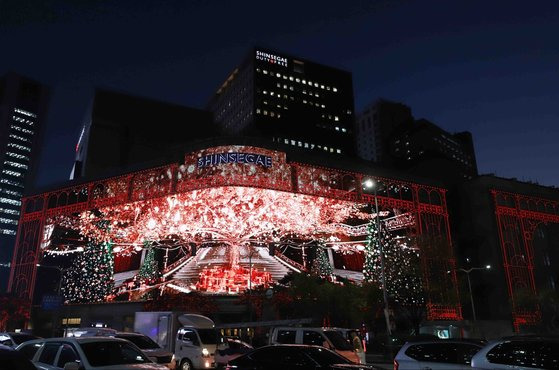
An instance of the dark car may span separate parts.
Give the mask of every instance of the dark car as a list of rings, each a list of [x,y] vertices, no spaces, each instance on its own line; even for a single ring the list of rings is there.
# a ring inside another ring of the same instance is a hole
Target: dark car
[[[20,353],[16,351],[12,348],[4,345],[0,345],[0,370],[37,370],[31,361],[26,358]]]
[[[0,344],[14,348],[20,344],[24,342],[36,339],[40,339],[40,337],[30,334],[26,333],[6,332],[0,332]]]
[[[287,369],[294,370],[303,370],[326,369],[332,370],[345,369],[375,369],[366,365],[358,365],[351,362],[345,358],[330,350],[320,346],[302,345],[272,345],[259,348],[247,354],[230,361],[225,369],[230,370],[283,370]]]

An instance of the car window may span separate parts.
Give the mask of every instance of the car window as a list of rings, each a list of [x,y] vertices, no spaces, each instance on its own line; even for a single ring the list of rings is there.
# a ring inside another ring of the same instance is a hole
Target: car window
[[[57,364],[57,366],[63,368],[66,363],[73,362],[79,362],[79,358],[72,346],[68,344],[63,344],[60,352]]]
[[[352,363],[344,357],[343,357],[332,351],[322,348],[311,347],[303,349],[303,350],[308,356],[323,367],[332,365],[333,364],[347,364]]]
[[[296,330],[279,330],[278,329],[276,342],[282,344],[295,344],[296,336]]]
[[[199,342],[198,337],[196,334],[196,332],[190,329],[181,329],[182,335],[182,340],[185,341],[191,341],[193,345],[198,346],[199,346]]]
[[[325,344],[326,340],[321,333],[319,333],[315,331],[310,331],[307,330],[303,331],[303,344],[323,346]]]
[[[521,366],[529,368],[540,368],[551,369],[559,367],[559,359],[556,357],[559,352],[559,342],[555,341],[541,341],[514,341],[501,343],[497,345],[487,353],[486,357],[489,362],[493,363],[517,366]]]
[[[289,365],[294,366],[315,366],[315,364],[296,347],[279,347],[273,346],[260,349],[257,350],[250,355],[250,358],[256,361],[264,363],[283,364]]]
[[[418,344],[412,345],[404,352],[407,356],[418,361],[429,362],[452,363],[458,363],[456,343],[429,343],[427,344]]]
[[[120,335],[115,335],[116,338],[119,338],[128,340],[133,343],[141,349],[158,349],[161,347],[150,338],[146,336],[142,335],[138,335],[118,334]]]
[[[324,331],[324,333],[332,343],[333,344],[335,349],[340,350],[349,351],[353,350],[353,346],[337,331],[336,331],[326,330],[328,331]]]
[[[128,364],[150,363],[151,361],[136,347],[130,343],[113,341],[97,341],[93,342],[79,343],[89,363],[93,366],[104,366]]]
[[[456,363],[461,364],[470,365],[472,357],[482,348],[473,344],[459,343],[455,345],[457,350],[456,359]]]
[[[24,345],[20,348],[18,350],[23,356],[30,360],[33,360],[33,358],[38,350],[42,345],[42,343],[35,343],[31,344],[28,344]]]
[[[54,363],[55,358],[59,348],[60,348],[60,343],[54,342],[52,343],[45,343],[45,344],[38,360],[38,362],[40,362],[46,364],[53,365]]]
[[[11,335],[13,341],[18,345],[26,341],[34,340],[39,338],[36,336],[31,335],[27,334],[16,333]]]
[[[11,347],[13,344],[12,340],[7,336],[5,336],[0,337],[0,344],[3,345]]]

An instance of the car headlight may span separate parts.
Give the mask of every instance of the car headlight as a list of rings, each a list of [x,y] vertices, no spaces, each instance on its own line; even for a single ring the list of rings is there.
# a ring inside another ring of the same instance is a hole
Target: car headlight
[[[210,354],[207,348],[203,348],[202,350],[202,354],[204,357],[208,357]]]

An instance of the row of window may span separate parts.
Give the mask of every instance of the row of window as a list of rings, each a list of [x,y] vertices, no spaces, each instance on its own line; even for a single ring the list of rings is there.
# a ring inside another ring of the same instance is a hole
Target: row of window
[[[5,178],[1,178],[3,179],[0,179],[0,183],[2,184],[6,184],[22,188],[24,187],[22,182],[20,182]]]
[[[18,168],[28,169],[28,166],[26,164],[18,163],[20,162],[6,161],[5,160],[4,165],[8,165],[13,167]]]
[[[37,116],[36,114],[17,108],[16,108],[15,107],[14,112],[27,116],[34,118],[38,117]]]
[[[0,203],[9,204],[19,206],[21,206],[21,201],[7,198],[1,197],[0,198]]]
[[[7,146],[13,148],[24,151],[31,152],[31,148],[27,146],[20,145],[15,143],[8,143]]]
[[[19,216],[20,213],[19,210],[12,209],[6,208],[0,208],[0,214],[6,214]]]
[[[0,217],[0,223],[6,224],[17,225],[19,221],[11,219],[3,218]]]
[[[16,235],[16,231],[15,230],[7,229],[1,229],[0,227],[0,234],[11,235]]]
[[[12,119],[17,122],[25,123],[31,126],[35,125],[34,124],[33,121],[29,120],[24,118],[18,117],[14,115],[13,117],[12,115]]]
[[[289,145],[295,146],[308,149],[313,149],[317,148],[326,151],[326,152],[335,153],[341,154],[342,153],[341,149],[333,148],[325,146],[320,145],[316,145],[312,143],[303,142],[290,139],[286,139],[278,138],[273,140],[275,141]]]
[[[19,177],[23,177],[23,174],[17,171],[7,170],[9,169],[3,169],[2,172],[2,174],[5,174],[10,176]]]
[[[12,152],[6,152],[6,155],[13,158],[20,159],[24,160],[29,161],[29,157],[28,157],[24,155]]]
[[[262,73],[266,75],[269,75],[273,77],[282,78],[286,80],[292,81],[306,85],[312,86],[329,91],[337,92],[338,91],[336,87],[331,87],[327,85],[321,84],[309,80],[303,79],[296,77],[284,75],[279,73],[270,71],[264,69],[256,68],[257,73]]]
[[[258,114],[264,114],[262,115],[278,118],[278,119],[281,118],[281,114],[278,112],[271,111],[265,110],[258,108],[256,110],[257,115]]]
[[[33,131],[22,127],[17,125],[12,124],[10,128],[15,131],[17,131],[26,134],[33,135],[34,133]]]
[[[1,193],[17,197],[21,198],[23,196],[21,192],[16,191],[7,189],[0,188],[0,193]]]
[[[28,142],[31,143],[32,141],[31,139],[21,136],[14,134],[9,134],[9,137],[13,139],[19,140],[24,142]]]

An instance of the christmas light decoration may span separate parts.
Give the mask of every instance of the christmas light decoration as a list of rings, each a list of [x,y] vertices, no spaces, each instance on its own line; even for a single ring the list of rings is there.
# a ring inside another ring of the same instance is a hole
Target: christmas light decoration
[[[333,269],[322,243],[319,243],[319,245],[316,249],[316,254],[315,259],[313,262],[312,271],[317,275],[324,278],[330,278],[333,273]]]
[[[138,273],[138,277],[140,280],[155,281],[162,276],[158,266],[158,263],[155,257],[155,249],[152,247],[150,242],[145,242],[145,246],[148,248],[142,265]]]
[[[104,300],[112,291],[114,286],[113,273],[114,262],[111,243],[106,242],[98,243],[90,242],[82,253],[77,254],[72,267],[63,274],[62,287],[62,293],[66,302],[73,303],[99,302]]]

